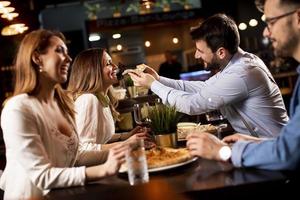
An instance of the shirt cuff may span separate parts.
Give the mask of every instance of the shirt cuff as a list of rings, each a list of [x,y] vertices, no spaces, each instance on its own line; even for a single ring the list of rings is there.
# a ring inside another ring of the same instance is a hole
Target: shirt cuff
[[[78,175],[73,176],[78,180],[75,180],[75,182],[78,183],[74,185],[79,185],[81,186],[85,185],[86,179],[86,167],[84,166],[80,166],[82,167],[78,167]]]
[[[242,156],[245,149],[249,143],[252,143],[248,141],[239,141],[235,143],[234,143],[232,147],[232,155],[231,159],[232,163],[235,167],[242,167],[243,163]]]

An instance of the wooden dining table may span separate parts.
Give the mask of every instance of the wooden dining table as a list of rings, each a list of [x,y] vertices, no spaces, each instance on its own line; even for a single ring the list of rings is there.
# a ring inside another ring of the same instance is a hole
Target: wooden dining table
[[[165,170],[160,170],[150,173],[150,179],[149,183],[133,186],[129,186],[127,173],[120,173],[114,176],[106,178],[102,180],[79,187],[52,190],[46,197],[46,199],[61,199],[65,200],[84,199],[136,199],[147,200],[160,199],[164,200],[173,199],[211,199],[229,197],[254,197],[259,194],[276,194],[286,190],[289,180],[288,176],[279,171],[272,171],[244,168],[234,168],[231,164],[198,158],[198,159],[190,163],[180,166]]]

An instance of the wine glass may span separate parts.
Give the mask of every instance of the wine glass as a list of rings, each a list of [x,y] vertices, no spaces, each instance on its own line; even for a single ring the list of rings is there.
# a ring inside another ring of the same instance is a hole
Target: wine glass
[[[217,137],[220,139],[222,139],[222,133],[223,129],[227,128],[227,124],[222,122],[224,119],[223,115],[221,114],[220,109],[221,108],[224,106],[224,101],[222,97],[215,95],[210,95],[206,100],[206,109],[210,111],[205,114],[205,116],[207,121],[215,125],[217,129]]]
[[[134,104],[133,106],[133,110],[134,120],[136,124],[142,126],[146,127],[150,127],[151,121],[149,117],[148,118],[148,114],[149,104],[147,103],[143,103],[141,104]]]
[[[215,122],[224,120],[224,118],[219,109],[224,106],[224,101],[222,97],[215,95],[211,95],[206,99],[205,103],[207,111],[205,115],[208,122]]]

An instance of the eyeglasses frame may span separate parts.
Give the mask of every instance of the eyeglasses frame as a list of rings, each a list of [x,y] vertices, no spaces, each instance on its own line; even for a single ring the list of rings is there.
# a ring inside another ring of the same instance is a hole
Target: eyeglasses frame
[[[300,9],[298,7],[297,9],[286,13],[281,15],[269,18],[267,18],[263,21],[266,23],[266,27],[270,33],[270,31],[272,26],[274,26],[275,23],[280,19],[291,15],[295,13]]]

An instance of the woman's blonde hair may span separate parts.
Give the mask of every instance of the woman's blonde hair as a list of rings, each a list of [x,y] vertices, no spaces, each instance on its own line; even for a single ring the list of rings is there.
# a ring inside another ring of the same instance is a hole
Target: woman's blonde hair
[[[31,32],[25,36],[20,45],[16,56],[15,63],[15,81],[13,97],[19,94],[26,93],[29,95],[36,95],[39,91],[39,67],[32,59],[35,52],[39,54],[46,54],[50,43],[50,39],[55,36],[61,38],[65,43],[65,38],[61,32],[39,29]],[[55,98],[57,99],[59,107],[61,108],[63,112],[70,115],[74,120],[74,113],[73,102],[62,88],[60,84],[55,85]]]
[[[81,95],[85,93],[91,93],[98,96],[100,91],[103,91],[103,76],[102,71],[106,64],[103,59],[105,50],[101,48],[92,48],[83,51],[76,56],[72,65],[68,87],[68,90],[72,95],[74,101]],[[117,99],[113,95],[113,91],[111,87],[108,92],[108,96],[110,100],[109,106],[115,119],[118,120],[119,114],[115,108],[118,103]]]

